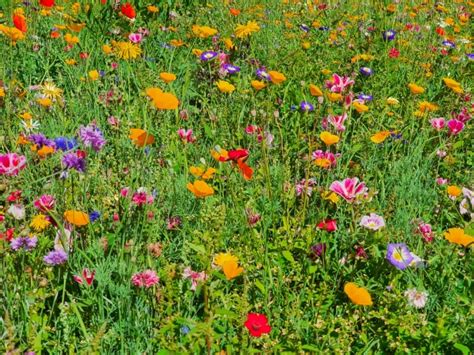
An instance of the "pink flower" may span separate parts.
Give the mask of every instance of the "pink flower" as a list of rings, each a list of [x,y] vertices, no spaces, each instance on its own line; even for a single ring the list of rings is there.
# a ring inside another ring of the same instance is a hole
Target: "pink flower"
[[[48,195],[47,194],[43,195],[38,199],[34,201],[34,207],[43,212],[45,212],[49,211],[53,209],[55,205],[55,199],[52,195]]]
[[[448,183],[448,180],[441,177],[439,177],[436,179],[436,183],[439,185],[444,185]]]
[[[316,184],[316,180],[312,178],[307,180],[306,179],[302,179],[299,183],[297,183],[295,187],[297,197],[298,196],[300,196],[305,193],[309,198],[312,194],[313,188]]]
[[[430,120],[432,127],[438,131],[442,130],[445,126],[445,119],[442,117],[438,118],[434,118]]]
[[[8,153],[4,154],[0,154],[0,175],[15,176],[19,173],[19,171],[26,167],[26,157],[22,156],[15,153]]]
[[[138,273],[136,273],[132,276],[131,281],[134,286],[141,287],[149,288],[155,285],[159,282],[159,278],[154,270],[145,270],[145,271]]]
[[[181,139],[185,142],[191,143],[195,141],[195,137],[193,137],[193,130],[191,129],[186,130],[182,128],[177,131],[177,132]]]
[[[326,81],[325,85],[330,91],[335,93],[339,93],[343,92],[346,88],[354,84],[356,82],[349,77],[342,77],[337,74],[333,74],[333,76],[331,80]]]
[[[340,154],[335,154],[329,151],[324,152],[321,150],[317,150],[312,153],[312,157],[316,164],[317,165],[321,167],[326,168],[335,167],[337,163],[336,158],[340,157]]]
[[[198,283],[198,282],[202,282],[206,280],[207,276],[205,272],[204,271],[200,272],[193,271],[190,267],[188,267],[184,269],[183,274],[183,278],[185,279],[189,279],[192,281],[191,290],[194,291],[196,290]]]
[[[145,204],[152,204],[154,200],[154,199],[153,195],[149,194],[148,195],[146,191],[144,188],[140,188],[133,194],[132,198],[132,202],[136,204],[137,206],[141,206]]]
[[[127,197],[130,191],[131,190],[127,187],[123,187],[125,188],[122,188],[120,192],[121,196],[125,198],[126,197]]]
[[[461,132],[464,128],[464,124],[463,122],[456,119],[452,119],[448,122],[447,126],[448,124],[449,133],[452,135],[456,135]]]
[[[143,35],[139,33],[130,33],[128,37],[131,42],[137,44],[141,42],[143,38]]]
[[[82,272],[82,276],[77,275],[73,275],[73,279],[80,284],[84,284],[84,280],[88,286],[91,286],[94,280],[95,276],[95,270],[91,272],[89,269],[85,268],[84,268]]]
[[[417,231],[422,234],[423,238],[425,241],[426,242],[432,242],[434,237],[434,232],[433,234],[431,225],[423,222],[418,225]]]
[[[353,202],[359,195],[364,194],[368,191],[367,187],[366,187],[364,182],[359,183],[359,179],[356,177],[352,178],[347,178],[342,181],[334,181],[330,186],[330,190],[342,197],[348,202]]]
[[[467,108],[465,107],[464,107],[460,110],[462,111],[458,114],[453,114],[453,117],[458,120],[464,123],[465,123],[472,118]]]
[[[333,116],[329,115],[327,119],[329,123],[334,126],[337,131],[345,131],[346,127],[345,129],[344,122],[346,121],[347,117],[347,113],[344,113],[344,114],[337,116]]]

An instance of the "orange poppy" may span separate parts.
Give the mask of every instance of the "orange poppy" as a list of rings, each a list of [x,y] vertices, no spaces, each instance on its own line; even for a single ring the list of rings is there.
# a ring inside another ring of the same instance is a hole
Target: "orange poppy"
[[[146,88],[146,93],[152,100],[155,107],[159,109],[170,110],[178,109],[179,101],[172,93],[164,92],[158,88]]]
[[[392,133],[389,131],[381,131],[371,136],[371,138],[370,138],[373,143],[379,144],[386,140],[390,135]]]
[[[130,133],[129,137],[136,146],[140,147],[144,147],[144,146],[153,144],[155,140],[154,136],[146,131],[141,129],[130,129]]]
[[[250,180],[251,180],[253,173],[253,169],[244,162],[244,158],[240,158],[242,159],[238,159],[237,162],[239,168],[245,180],[249,181]]]
[[[65,217],[66,221],[73,225],[78,226],[84,226],[88,224],[90,220],[88,214],[85,213],[80,211],[74,210],[67,210],[64,214],[64,219]]]
[[[357,286],[355,283],[349,282],[350,283],[346,283],[344,287],[344,291],[346,294],[354,304],[359,305],[368,306],[373,304],[372,299],[370,294],[365,288]]]
[[[326,145],[330,146],[331,145],[339,142],[339,137],[336,135],[331,134],[330,132],[324,131],[320,134],[320,138]]]
[[[187,189],[193,193],[196,197],[201,198],[207,197],[213,195],[214,193],[214,189],[205,182],[201,180],[197,180],[193,183],[188,183],[187,185]]]
[[[230,260],[223,263],[222,268],[227,280],[231,280],[234,278],[238,277],[244,270],[243,268],[238,266],[238,263],[234,260]]]
[[[464,246],[464,247],[468,247],[468,246],[473,244],[474,242],[474,237],[470,236],[471,235],[466,234],[462,228],[449,228],[444,234],[445,237],[449,242]]]

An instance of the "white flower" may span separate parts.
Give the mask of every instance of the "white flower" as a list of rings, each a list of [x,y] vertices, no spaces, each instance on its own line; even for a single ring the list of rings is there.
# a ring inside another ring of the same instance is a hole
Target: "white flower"
[[[409,289],[404,292],[405,297],[407,297],[408,304],[418,309],[420,309],[424,307],[426,303],[428,297],[428,293],[423,291],[419,291],[413,288],[414,289]]]
[[[24,219],[25,217],[25,210],[24,206],[15,204],[16,205],[11,205],[7,211],[10,215],[12,215],[15,219],[20,220]]]

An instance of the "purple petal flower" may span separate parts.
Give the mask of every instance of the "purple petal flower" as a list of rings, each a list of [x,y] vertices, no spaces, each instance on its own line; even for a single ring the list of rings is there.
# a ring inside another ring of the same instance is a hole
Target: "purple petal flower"
[[[67,261],[68,257],[67,253],[63,250],[57,249],[59,250],[53,250],[48,253],[43,259],[46,264],[51,265],[59,265],[63,264]]]
[[[85,172],[86,164],[85,159],[80,157],[75,153],[65,153],[62,159],[62,163],[66,168],[67,169],[74,169],[78,171],[79,172]]]
[[[37,243],[38,240],[36,236],[32,236],[34,237],[19,237],[12,240],[10,245],[12,249],[16,251],[22,248],[26,251],[29,251],[36,247]]]
[[[101,131],[95,125],[91,124],[85,127],[81,127],[79,130],[79,136],[83,144],[87,147],[92,147],[95,151],[99,151],[105,144],[106,142]]]
[[[402,243],[389,243],[387,249],[387,253],[386,257],[389,262],[399,270],[403,270],[407,268],[413,260],[414,258],[406,244]]]
[[[384,218],[374,213],[370,213],[370,215],[368,216],[364,216],[361,218],[360,225],[368,229],[374,230],[375,231],[384,227],[385,223]]]
[[[200,59],[203,61],[208,61],[214,59],[218,54],[217,52],[213,51],[205,51],[200,55]]]

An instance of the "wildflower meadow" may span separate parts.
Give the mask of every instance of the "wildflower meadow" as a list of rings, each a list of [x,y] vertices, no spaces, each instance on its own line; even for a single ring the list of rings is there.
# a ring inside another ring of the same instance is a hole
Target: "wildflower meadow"
[[[392,0],[369,1],[293,0],[26,0],[0,0],[0,352],[7,354],[279,354],[361,353],[471,354],[474,348],[473,265],[474,225],[474,65],[472,1]]]

